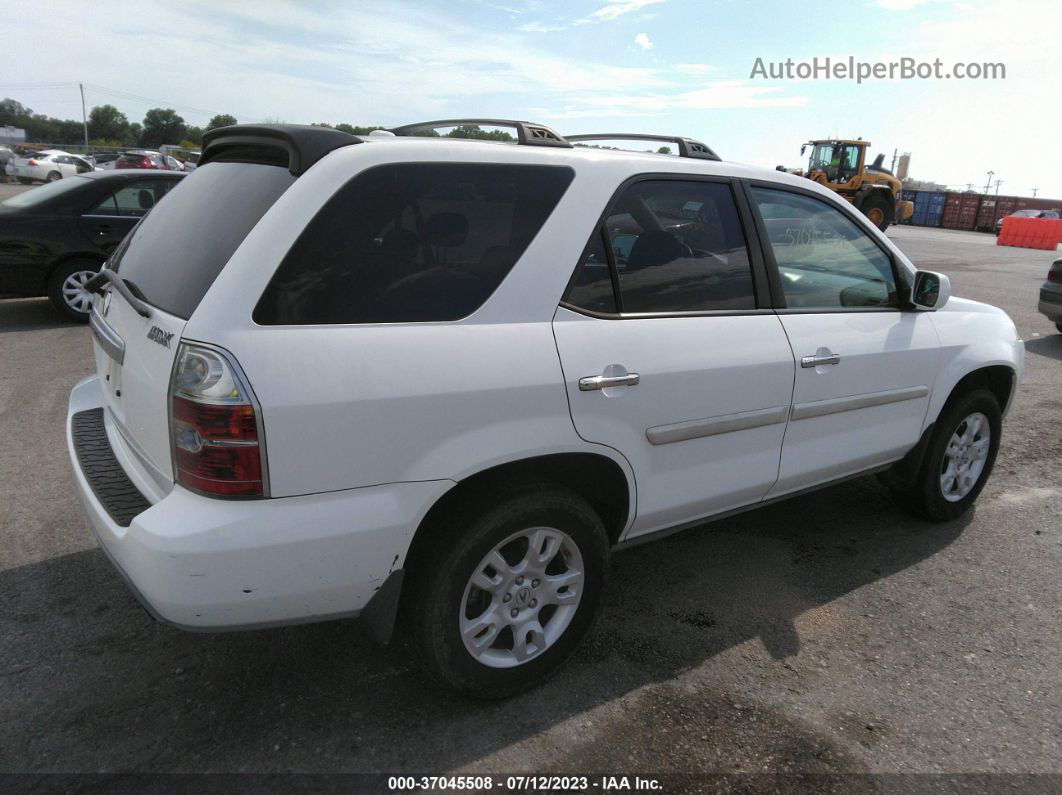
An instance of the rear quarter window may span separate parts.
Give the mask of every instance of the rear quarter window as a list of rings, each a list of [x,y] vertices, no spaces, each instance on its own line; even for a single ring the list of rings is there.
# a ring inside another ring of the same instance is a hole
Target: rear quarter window
[[[277,166],[232,162],[207,163],[182,180],[165,195],[165,201],[146,215],[111,258],[110,266],[138,288],[150,304],[185,319],[189,318],[231,256],[265,213],[296,179],[288,170]]]
[[[306,227],[277,270],[255,309],[254,320],[261,325],[354,324],[457,320],[478,310],[509,272],[558,203],[575,174],[569,167],[464,163],[404,163],[373,167],[354,178],[337,192]]]

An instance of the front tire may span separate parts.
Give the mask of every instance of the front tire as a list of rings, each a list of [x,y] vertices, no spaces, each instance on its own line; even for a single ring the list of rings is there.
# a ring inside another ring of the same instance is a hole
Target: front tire
[[[892,198],[892,193],[878,189],[869,192],[859,208],[883,233],[893,223],[895,215],[895,202]]]
[[[62,174],[57,171],[51,171],[47,176],[46,181],[50,183],[58,180],[62,178]]]
[[[482,699],[502,699],[531,688],[555,672],[571,654],[592,623],[599,606],[609,564],[609,542],[600,518],[587,502],[569,489],[550,485],[512,493],[481,513],[454,517],[438,529],[438,538],[430,554],[423,556],[405,606],[415,654],[426,671],[438,681],[466,695]]]
[[[957,518],[967,511],[980,494],[993,468],[999,445],[1002,427],[1002,417],[997,398],[988,389],[978,389],[959,397],[943,411],[938,419],[918,476],[912,488],[902,494],[916,511],[932,521],[944,521]]]
[[[84,289],[84,283],[97,274],[100,268],[100,263],[86,260],[78,260],[62,264],[54,270],[49,278],[47,294],[54,308],[66,318],[78,322],[88,322],[93,297]]]

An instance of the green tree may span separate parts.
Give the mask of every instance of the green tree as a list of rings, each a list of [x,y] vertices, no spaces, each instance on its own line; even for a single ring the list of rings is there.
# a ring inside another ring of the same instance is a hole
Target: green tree
[[[477,125],[459,125],[446,134],[446,137],[500,141],[513,141],[514,139],[512,135],[502,130],[484,130]]]
[[[667,146],[660,146],[656,151],[661,154],[671,154],[671,149]]]
[[[140,139],[142,132],[142,126],[136,122],[131,122],[127,133],[123,140],[124,146],[136,146]]]
[[[167,143],[173,143],[186,137],[186,126],[184,120],[173,109],[153,108],[148,111],[145,116],[139,142],[142,146],[154,148]]]
[[[201,127],[193,126],[187,128],[187,136],[186,140],[194,145],[194,147],[199,147],[202,143],[202,138],[204,131]]]
[[[114,106],[109,104],[93,107],[88,117],[89,133],[91,138],[118,140],[124,139],[128,132],[129,124],[128,118]]]
[[[205,132],[216,128],[234,125],[238,123],[238,121],[234,116],[227,114],[218,114],[211,118],[204,129]]]

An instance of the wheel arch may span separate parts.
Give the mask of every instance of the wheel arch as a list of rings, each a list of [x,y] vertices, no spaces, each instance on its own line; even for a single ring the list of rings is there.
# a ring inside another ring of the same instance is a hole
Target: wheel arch
[[[988,389],[997,399],[1002,414],[1006,415],[1016,388],[1017,372],[1012,366],[1003,364],[994,364],[975,369],[967,373],[955,383],[935,416],[939,416],[947,407],[964,394],[978,388]]]

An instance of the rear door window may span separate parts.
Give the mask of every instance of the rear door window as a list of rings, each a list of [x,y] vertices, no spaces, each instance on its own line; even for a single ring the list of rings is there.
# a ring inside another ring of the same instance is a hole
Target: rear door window
[[[618,194],[577,269],[565,299],[567,304],[594,312],[630,314],[752,310],[756,305],[753,276],[745,238],[729,183],[695,180],[666,180],[648,179],[630,184]]]
[[[145,216],[154,206],[175,184],[177,180],[138,180],[123,186],[93,209],[90,214],[97,215],[107,215],[139,218]]]
[[[228,260],[265,213],[296,179],[285,167],[234,162],[216,162],[207,164],[179,182],[169,193],[161,211],[148,214],[137,226],[112,259],[110,266],[138,288],[150,304],[185,319],[189,318]]]
[[[254,321],[264,325],[357,324],[457,320],[477,310],[503,280],[550,215],[574,176],[568,167],[466,163],[404,163],[373,167],[354,178],[337,192],[307,226],[281,264],[254,310]]]

